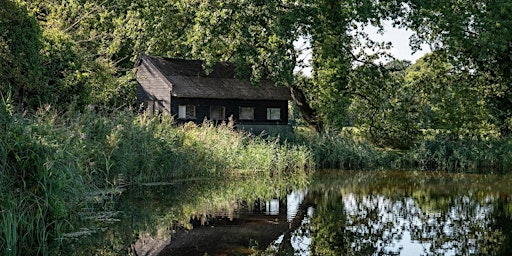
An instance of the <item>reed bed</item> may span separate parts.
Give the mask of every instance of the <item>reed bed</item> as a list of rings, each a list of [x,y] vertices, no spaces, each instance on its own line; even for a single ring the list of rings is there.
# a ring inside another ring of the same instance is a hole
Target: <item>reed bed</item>
[[[81,112],[71,111],[60,113],[47,106],[30,116],[18,114],[4,101],[0,106],[0,169],[0,205],[0,255],[50,255],[58,252],[63,233],[72,229],[71,223],[79,210],[88,206],[91,193],[106,189],[119,189],[149,182],[167,182],[179,179],[221,177],[225,175],[259,173],[274,175],[286,172],[308,172],[314,168],[314,162],[306,147],[290,144],[277,138],[255,136],[245,132],[234,131],[229,124],[216,126],[207,122],[201,125],[189,124],[176,126],[170,116],[153,116],[137,114],[130,110],[120,110],[109,113],[99,113],[91,108]]]
[[[417,141],[409,150],[397,150],[386,148],[380,148],[365,140],[360,135],[338,131],[326,131],[320,134],[304,133],[297,135],[295,142],[308,147],[318,168],[354,170],[362,169],[367,170],[416,170],[445,172],[496,174],[509,174],[512,170],[512,137],[465,136],[452,137],[440,135],[436,136],[427,136]]]
[[[405,154],[405,162],[421,170],[453,172],[492,174],[509,174],[512,170],[512,138],[508,137],[502,138],[494,138],[476,137],[465,137],[453,139],[448,139],[444,137],[435,137],[421,141],[412,149]]]
[[[154,182],[171,182],[175,180],[220,177],[231,177],[253,173],[273,175],[307,173],[319,168],[354,169],[374,170],[379,169],[493,173],[509,173],[512,168],[512,141],[510,137],[489,139],[484,137],[452,138],[437,136],[420,139],[410,150],[402,151],[379,148],[366,141],[356,133],[330,130],[320,134],[298,132],[293,136],[285,139],[269,136],[257,136],[241,131],[236,131],[230,123],[216,125],[212,123],[175,125],[170,115],[152,116],[134,113],[130,110],[113,110],[102,114],[92,108],[79,112],[71,110],[59,113],[47,105],[31,115],[17,113],[6,99],[0,102],[0,206],[0,255],[49,255],[57,253],[61,245],[63,233],[72,229],[71,225],[79,210],[87,207],[96,197],[87,196],[103,190],[121,190],[137,185]]]
[[[359,170],[363,169],[367,170],[396,168],[400,166],[400,155],[395,151],[379,148],[368,142],[356,135],[348,133],[332,130],[327,130],[323,133],[302,133],[297,135],[296,139],[296,143],[307,146],[313,156],[315,163],[318,168],[353,170]]]

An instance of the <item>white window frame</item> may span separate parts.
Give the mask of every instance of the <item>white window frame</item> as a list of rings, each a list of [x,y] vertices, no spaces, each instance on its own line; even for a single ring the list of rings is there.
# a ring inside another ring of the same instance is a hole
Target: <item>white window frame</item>
[[[281,109],[279,108],[267,108],[267,120],[281,120]]]
[[[196,119],[196,106],[194,105],[179,105],[178,108],[178,119]]]

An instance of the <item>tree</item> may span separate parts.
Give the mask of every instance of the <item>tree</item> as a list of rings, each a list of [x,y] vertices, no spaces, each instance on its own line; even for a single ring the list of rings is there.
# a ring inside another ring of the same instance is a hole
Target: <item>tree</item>
[[[24,6],[8,0],[0,0],[0,94],[6,95],[12,93],[12,99],[18,106],[22,106],[30,107],[37,106],[48,97],[40,81],[42,72],[41,59],[38,53],[41,48],[41,33],[34,17],[30,15]]]
[[[377,145],[405,149],[412,146],[420,134],[422,115],[422,107],[420,103],[420,95],[418,89],[405,83],[406,70],[409,68],[411,62],[395,60],[385,64],[377,65],[372,63],[359,66],[353,70],[351,74],[348,87],[353,99],[349,112],[353,122],[360,127],[366,132],[369,139]]]
[[[302,88],[295,84],[293,71],[297,63],[298,53],[293,44],[296,39],[304,32],[301,24],[305,23],[309,17],[307,8],[304,4],[299,2],[253,0],[233,1],[202,1],[195,12],[194,26],[189,35],[189,41],[192,46],[192,55],[197,58],[204,59],[209,67],[216,61],[231,61],[237,63],[239,68],[239,76],[248,77],[256,84],[262,79],[269,78],[281,85],[289,86],[293,96],[302,115],[309,124],[317,129],[321,127],[316,110],[312,108]]]
[[[270,78],[282,86],[288,86],[303,117],[311,126],[320,131],[326,126],[338,128],[354,123],[353,114],[355,110],[372,115],[358,119],[357,123],[367,128],[372,138],[381,145],[389,145],[403,136],[412,142],[417,135],[419,127],[428,127],[420,118],[425,114],[436,128],[462,127],[463,121],[458,124],[446,121],[462,115],[466,118],[477,113],[483,122],[496,122],[504,135],[509,131],[512,120],[511,66],[510,55],[512,47],[509,12],[512,4],[482,0],[476,2],[411,0],[407,1],[339,0],[334,1],[320,0],[279,1],[253,0],[204,1],[190,0],[171,1],[163,0],[139,1],[120,0],[20,1],[13,2],[4,0],[5,10],[18,8],[18,12],[6,13],[1,24],[6,32],[0,35],[0,57],[15,70],[2,65],[3,83],[15,88],[13,97],[21,103],[33,99],[32,107],[48,102],[64,106],[74,102],[81,106],[89,104],[113,107],[128,106],[135,102],[134,64],[141,52],[172,57],[204,59],[207,71],[218,61],[229,61],[237,63],[240,77],[249,77],[256,85],[261,79]],[[380,26],[383,19],[391,19],[396,26],[407,27],[417,31],[411,43],[429,42],[443,58],[417,73],[404,82],[404,70],[392,66],[405,64],[396,61],[384,65],[377,62],[389,44],[372,42],[360,27],[369,24]],[[302,62],[299,58],[301,51],[293,45],[300,38],[309,40],[312,57],[312,73],[310,77],[296,75],[293,70]],[[467,112],[451,111],[456,107],[467,107],[478,96],[478,108],[470,107]],[[435,116],[427,116],[432,113],[418,108],[414,105],[436,107]],[[416,94],[418,86],[436,97],[421,97]],[[12,48],[17,41],[32,41],[22,47]],[[438,80],[433,87],[427,87],[427,78]],[[24,26],[11,26],[7,19],[18,22]],[[25,54],[32,56],[32,61],[17,57]],[[26,28],[27,33],[17,33],[14,28]],[[365,53],[368,48],[373,49],[377,54]],[[15,13],[25,13],[14,20]]]
[[[373,1],[280,1],[245,0],[241,1],[203,1],[197,9],[194,28],[189,41],[193,43],[193,55],[212,63],[219,60],[237,62],[241,68],[241,73],[251,76],[255,82],[263,78],[270,78],[282,85],[290,87],[296,103],[307,122],[317,130],[321,130],[325,123],[338,126],[346,124],[346,110],[350,102],[347,87],[349,74],[355,62],[366,62],[372,59],[362,51],[356,55],[352,50],[363,45],[361,38],[368,39],[362,32],[358,31],[358,23],[369,23],[380,24],[380,17],[387,12]],[[299,62],[300,50],[296,49],[293,43],[302,37],[311,41],[313,78],[295,77],[293,71]],[[373,47],[383,46],[366,40]]]
[[[486,132],[492,131],[493,118],[491,114],[492,110],[486,102],[487,77],[483,77],[480,73],[465,69],[461,70],[451,64],[444,52],[434,52],[425,56],[418,60],[415,64],[408,68],[404,83],[406,87],[414,88],[419,97],[418,105],[422,114],[422,128],[433,129],[445,131],[449,131],[455,137],[462,135],[473,135],[482,134]]]
[[[195,2],[191,3],[157,0],[140,2],[121,0],[115,1],[93,0],[80,1],[76,0],[66,1],[23,1],[19,3],[29,9],[28,14],[37,19],[36,27],[40,32],[39,46],[38,50],[34,52],[44,67],[38,77],[42,84],[34,88],[42,88],[49,96],[39,103],[51,103],[60,106],[66,106],[73,102],[80,107],[90,104],[97,106],[116,107],[129,106],[135,104],[134,64],[141,52],[158,55],[166,55],[185,57],[190,55],[191,50],[186,37],[186,31],[191,27]]]
[[[465,69],[475,73],[479,73],[486,78],[487,89],[486,105],[490,106],[503,134],[507,134],[511,132],[512,116],[512,65],[512,15],[512,2],[484,0],[475,1],[439,0],[433,1],[412,0],[402,3],[408,8],[403,8],[402,16],[404,21],[404,25],[415,30],[416,34],[412,42],[416,44],[423,42],[429,43],[437,50],[445,50],[453,66],[461,70]]]

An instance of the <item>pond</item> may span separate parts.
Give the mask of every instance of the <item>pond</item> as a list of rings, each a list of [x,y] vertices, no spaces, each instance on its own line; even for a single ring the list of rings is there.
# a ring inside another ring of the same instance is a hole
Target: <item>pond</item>
[[[80,230],[88,236],[69,235],[68,249],[76,254],[91,255],[303,255],[512,255],[512,177],[504,176],[415,172],[325,170],[310,176],[293,175],[282,179],[267,176],[255,177],[234,177],[220,181],[198,180],[165,184],[150,184],[131,190],[115,200],[104,200],[101,207],[104,211],[95,211],[94,218],[90,217],[89,228]]]

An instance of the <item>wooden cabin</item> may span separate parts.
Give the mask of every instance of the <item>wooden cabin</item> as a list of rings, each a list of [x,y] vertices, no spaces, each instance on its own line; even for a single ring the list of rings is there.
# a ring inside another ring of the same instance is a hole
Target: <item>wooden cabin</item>
[[[288,129],[288,102],[291,98],[289,89],[285,87],[279,87],[269,80],[262,80],[259,85],[254,85],[247,79],[237,79],[235,67],[232,63],[219,63],[215,65],[210,73],[206,74],[203,68],[203,62],[196,60],[187,60],[150,56],[142,54],[136,64],[137,68],[136,77],[138,84],[137,101],[142,110],[154,113],[169,113],[174,116],[174,120],[179,123],[191,121],[200,124],[206,119],[216,123],[225,122],[231,117],[238,128],[259,132],[284,129]]]

